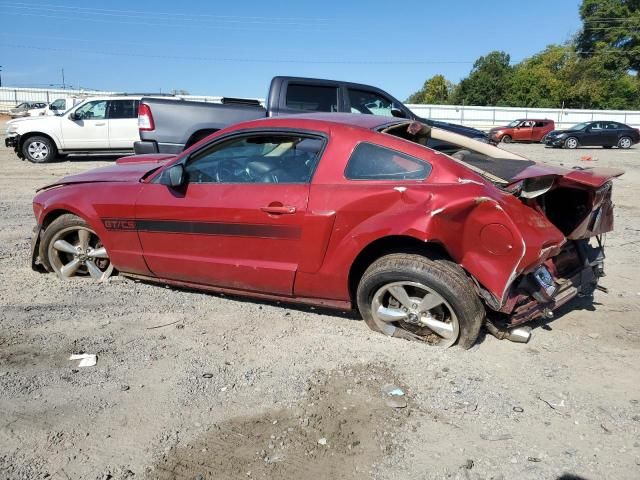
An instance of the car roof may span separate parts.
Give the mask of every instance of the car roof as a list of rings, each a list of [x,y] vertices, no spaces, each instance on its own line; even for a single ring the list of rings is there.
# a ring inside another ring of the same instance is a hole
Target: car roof
[[[258,120],[261,122],[277,121],[279,119],[304,120],[319,121],[326,123],[331,123],[341,125],[364,128],[364,129],[375,130],[383,126],[398,123],[412,122],[410,119],[364,114],[340,113],[309,113],[307,114],[297,114],[274,117]]]

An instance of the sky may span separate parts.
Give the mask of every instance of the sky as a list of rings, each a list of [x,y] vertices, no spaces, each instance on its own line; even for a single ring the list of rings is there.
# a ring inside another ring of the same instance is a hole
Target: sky
[[[64,69],[65,83],[76,87],[135,92],[164,92],[180,89],[195,95],[265,98],[271,77],[278,75],[302,76],[335,79],[376,85],[402,100],[419,89],[427,78],[440,73],[455,83],[467,75],[478,57],[494,50],[506,50],[514,63],[534,54],[550,44],[566,42],[581,28],[578,12],[579,0],[432,0],[412,1],[347,0],[295,1],[267,0],[218,1],[172,0],[93,0],[0,0],[3,27],[0,31],[0,61],[3,86],[60,86]]]

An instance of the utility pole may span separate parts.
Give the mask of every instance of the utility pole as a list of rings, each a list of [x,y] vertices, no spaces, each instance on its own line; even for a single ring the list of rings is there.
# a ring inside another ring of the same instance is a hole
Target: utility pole
[[[1,77],[2,67],[0,64],[0,87],[2,87],[2,79]]]
[[[65,81],[64,68],[61,69],[62,77],[62,88],[64,89],[66,88],[65,83]]]

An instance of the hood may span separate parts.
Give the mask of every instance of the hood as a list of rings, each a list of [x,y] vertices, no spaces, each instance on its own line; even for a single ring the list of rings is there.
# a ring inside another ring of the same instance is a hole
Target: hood
[[[65,177],[53,183],[40,188],[38,191],[50,188],[56,186],[83,183],[124,182],[139,182],[149,174],[175,157],[175,155],[157,154],[150,154],[119,158],[115,164],[91,170],[78,174]]]

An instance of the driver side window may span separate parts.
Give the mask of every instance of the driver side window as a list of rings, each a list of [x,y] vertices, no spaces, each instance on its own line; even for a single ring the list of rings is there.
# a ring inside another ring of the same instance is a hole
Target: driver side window
[[[106,109],[107,103],[106,99],[101,101],[95,101],[89,102],[85,104],[78,108],[75,112],[78,117],[84,120],[100,120],[106,118]]]
[[[323,138],[288,134],[256,134],[232,139],[225,142],[216,144],[195,154],[185,166],[189,183],[309,183],[319,159],[324,142]]]

